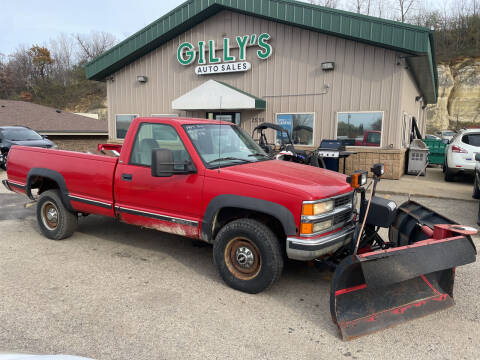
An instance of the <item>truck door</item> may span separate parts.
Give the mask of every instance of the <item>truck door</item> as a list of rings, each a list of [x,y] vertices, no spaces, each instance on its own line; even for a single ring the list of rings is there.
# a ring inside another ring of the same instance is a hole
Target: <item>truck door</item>
[[[166,178],[152,177],[151,172],[152,149],[168,149],[173,152],[175,164],[181,165],[192,160],[175,128],[169,124],[149,123],[141,123],[136,133],[129,159],[118,165],[115,178],[115,188],[116,210],[123,221],[134,224],[180,235],[197,238],[200,218],[201,198],[203,186],[203,176],[197,173],[185,174],[176,174]]]

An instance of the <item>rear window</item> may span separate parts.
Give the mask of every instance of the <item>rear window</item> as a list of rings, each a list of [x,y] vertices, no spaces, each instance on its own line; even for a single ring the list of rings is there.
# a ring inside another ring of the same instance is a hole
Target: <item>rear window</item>
[[[27,128],[7,128],[2,131],[2,134],[5,139],[12,141],[20,141],[37,140],[41,140],[42,138],[39,134],[32,130]]]
[[[463,143],[471,145],[471,146],[480,147],[480,133],[470,133],[472,134],[467,134],[462,137],[462,141]]]

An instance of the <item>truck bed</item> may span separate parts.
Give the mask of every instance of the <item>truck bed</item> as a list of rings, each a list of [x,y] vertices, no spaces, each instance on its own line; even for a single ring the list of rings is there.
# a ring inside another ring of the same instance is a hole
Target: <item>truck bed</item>
[[[100,214],[110,216],[114,216],[113,186],[115,169],[119,158],[107,156],[68,151],[28,147],[15,146],[9,151],[8,162],[8,181],[14,191],[24,193],[28,190],[27,180],[30,174],[30,184],[35,184],[35,177],[42,176],[48,177],[55,176],[63,178],[67,196],[73,209],[80,212]]]

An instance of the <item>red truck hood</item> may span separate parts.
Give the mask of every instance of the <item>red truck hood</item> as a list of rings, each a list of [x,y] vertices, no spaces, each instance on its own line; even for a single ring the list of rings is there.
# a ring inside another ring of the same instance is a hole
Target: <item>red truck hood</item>
[[[296,195],[301,195],[304,200],[312,200],[330,197],[353,190],[346,182],[346,176],[339,173],[310,166],[278,160],[272,160],[239,165],[222,168],[219,175],[222,178],[229,181],[244,183],[289,193]]]

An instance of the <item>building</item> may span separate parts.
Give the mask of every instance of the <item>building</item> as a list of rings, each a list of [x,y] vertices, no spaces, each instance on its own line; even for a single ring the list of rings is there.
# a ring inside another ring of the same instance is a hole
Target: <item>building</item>
[[[371,164],[381,161],[386,164],[387,177],[398,178],[404,173],[405,154],[413,118],[422,132],[425,128],[425,105],[436,102],[438,85],[432,32],[428,29],[290,0],[215,0],[209,1],[189,0],[87,64],[85,73],[89,79],[107,81],[109,135],[110,141],[121,141],[133,117],[176,115],[220,119],[235,122],[249,132],[259,123],[266,121],[278,123],[290,129],[297,146],[308,149],[318,147],[322,139],[342,139],[358,153],[347,160],[347,171],[359,168],[369,169]]]
[[[0,100],[0,126],[21,126],[28,127],[49,138],[61,149],[65,150],[84,151],[96,151],[98,143],[106,142],[108,138],[107,124],[106,121],[96,120],[89,117],[83,116],[28,102],[8,100]]]

